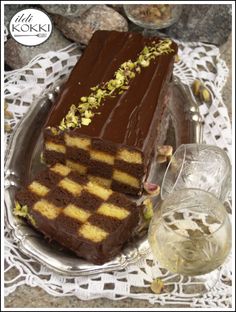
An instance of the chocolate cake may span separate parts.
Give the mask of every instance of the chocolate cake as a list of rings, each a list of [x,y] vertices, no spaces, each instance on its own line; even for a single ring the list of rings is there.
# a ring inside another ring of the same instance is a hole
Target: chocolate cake
[[[76,170],[81,174],[85,174],[105,186],[119,192],[136,195],[141,193],[143,181],[147,175],[151,162],[155,156],[157,144],[163,144],[165,136],[168,93],[175,55],[177,51],[177,45],[169,39],[147,38],[138,33],[107,31],[96,31],[89,44],[64,85],[50,113],[45,126],[44,145],[44,159],[47,164],[53,164],[59,162]]]
[[[30,223],[47,237],[56,241],[75,252],[78,256],[88,260],[96,264],[103,264],[118,254],[124,244],[130,237],[134,229],[138,222],[139,208],[136,204],[129,200],[125,195],[114,192],[92,181],[87,176],[82,176],[68,167],[58,163],[39,173],[34,180],[26,187],[17,192],[16,197],[16,206],[14,211],[16,215],[27,218]]]

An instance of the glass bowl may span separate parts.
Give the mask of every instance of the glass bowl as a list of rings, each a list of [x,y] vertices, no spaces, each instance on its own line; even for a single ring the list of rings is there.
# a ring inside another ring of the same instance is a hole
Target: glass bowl
[[[130,21],[141,27],[151,29],[161,29],[166,28],[177,22],[182,12],[182,5],[157,4],[159,5],[145,4],[147,5],[124,5],[124,10],[126,14]]]

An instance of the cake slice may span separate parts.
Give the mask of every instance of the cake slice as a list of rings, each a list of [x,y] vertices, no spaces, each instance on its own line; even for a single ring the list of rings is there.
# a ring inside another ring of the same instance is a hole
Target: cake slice
[[[68,80],[63,87],[46,121],[44,137],[44,159],[47,164],[52,164],[59,162],[76,170],[81,174],[86,174],[99,183],[116,191],[129,194],[136,195],[141,194],[143,182],[147,176],[151,163],[156,155],[157,145],[163,144],[167,127],[167,106],[169,94],[168,92],[172,73],[174,58],[177,51],[177,45],[169,39],[147,38],[138,33],[107,31],[96,31],[82,56],[72,71]]]
[[[130,239],[131,235],[139,220],[139,207],[125,196],[107,189],[72,170],[68,167],[58,163],[39,173],[34,180],[28,186],[17,192],[16,197],[16,206],[14,212],[16,215],[27,218],[30,223],[47,237],[56,241],[76,253],[78,256],[96,264],[102,264],[108,261],[118,254],[125,243]]]

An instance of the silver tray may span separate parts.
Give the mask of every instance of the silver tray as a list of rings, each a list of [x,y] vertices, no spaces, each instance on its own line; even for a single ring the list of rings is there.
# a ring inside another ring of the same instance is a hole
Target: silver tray
[[[60,80],[53,86],[44,92],[44,94],[34,102],[25,116],[17,126],[13,134],[6,153],[5,166],[5,220],[18,246],[19,250],[29,257],[34,259],[40,263],[60,273],[69,276],[87,275],[117,270],[121,269],[132,263],[137,261],[149,253],[149,246],[147,240],[147,235],[140,236],[128,243],[119,256],[103,265],[95,265],[77,257],[58,245],[49,243],[43,238],[43,236],[32,228],[23,220],[14,216],[13,212],[15,192],[23,185],[31,180],[37,170],[43,166],[40,161],[40,156],[42,148],[42,133],[45,120],[52,105],[60,89],[65,80]],[[197,104],[189,88],[181,83],[177,77],[173,78],[173,93],[172,100],[169,106],[171,121],[171,125],[168,130],[167,141],[176,147],[183,143],[201,143],[202,129],[200,117]]]

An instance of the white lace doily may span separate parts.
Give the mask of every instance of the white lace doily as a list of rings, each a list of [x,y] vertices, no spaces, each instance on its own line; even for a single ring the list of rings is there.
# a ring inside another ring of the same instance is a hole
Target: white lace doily
[[[114,300],[125,298],[145,299],[151,303],[172,304],[176,306],[183,305],[194,307],[231,307],[232,290],[231,286],[231,263],[230,259],[224,265],[221,271],[220,280],[216,287],[210,292],[198,298],[189,293],[185,293],[185,288],[194,284],[190,277],[175,284],[174,290],[160,295],[154,294],[150,291],[150,284],[157,275],[163,279],[165,284],[169,284],[165,272],[153,263],[151,253],[144,259],[120,271],[99,274],[94,276],[83,276],[74,278],[62,276],[28,258],[21,254],[11,236],[9,229],[5,227],[5,273],[13,269],[17,272],[14,278],[5,280],[5,296],[11,293],[20,285],[39,286],[50,294],[58,296],[69,296],[74,295],[81,299],[86,300],[104,297]],[[227,78],[228,70],[224,61],[220,59],[219,49],[214,46],[200,43],[181,44],[179,54],[181,61],[175,64],[174,72],[183,82],[190,85],[196,78],[203,80],[212,92],[212,102],[210,106],[204,103],[200,105],[200,112],[205,121],[204,130],[204,139],[205,143],[219,146],[231,154],[231,126],[227,110],[220,95]],[[80,54],[77,46],[73,44],[60,51],[48,53],[35,57],[25,68],[5,73],[5,100],[9,105],[7,109],[13,113],[13,118],[9,121],[13,128],[26,112],[33,101],[43,91],[60,77],[67,74],[75,64]]]

